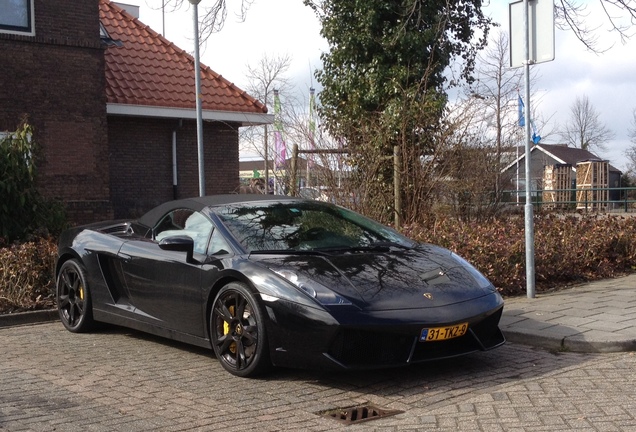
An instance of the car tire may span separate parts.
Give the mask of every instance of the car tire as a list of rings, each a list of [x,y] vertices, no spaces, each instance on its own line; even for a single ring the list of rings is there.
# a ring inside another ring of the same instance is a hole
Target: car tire
[[[236,282],[232,282],[222,288],[218,293],[215,298],[210,315],[210,336],[212,347],[222,366],[231,374],[242,377],[252,377],[263,373],[271,367],[263,311],[255,297],[246,285]]]
[[[86,272],[83,266],[79,261],[72,259],[64,263],[60,269],[56,284],[56,301],[59,315],[62,322],[66,329],[72,332],[77,333],[87,332],[94,328],[94,323],[92,311],[92,304],[89,287],[87,283]]]

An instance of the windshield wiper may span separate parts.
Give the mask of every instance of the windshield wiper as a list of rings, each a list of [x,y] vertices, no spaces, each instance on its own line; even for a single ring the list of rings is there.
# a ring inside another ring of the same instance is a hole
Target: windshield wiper
[[[255,254],[266,254],[289,255],[315,255],[326,256],[331,255],[324,250],[310,249],[302,250],[290,248],[291,249],[259,250],[250,251],[250,255]]]
[[[375,242],[370,245],[370,247],[395,247],[397,248],[409,250],[413,248],[413,246],[405,245],[397,242],[389,241],[378,241],[380,242]]]
[[[410,250],[412,247],[398,243],[389,241],[379,241],[366,245],[346,246],[342,246],[326,248],[321,248],[320,251],[333,252],[355,252],[376,251],[387,252],[393,247]]]

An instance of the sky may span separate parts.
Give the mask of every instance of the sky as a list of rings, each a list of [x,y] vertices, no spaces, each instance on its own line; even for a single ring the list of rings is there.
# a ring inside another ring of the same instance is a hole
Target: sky
[[[591,104],[600,115],[600,121],[616,135],[607,145],[607,151],[596,153],[620,169],[626,168],[625,151],[631,144],[627,133],[632,126],[632,112],[636,105],[636,35],[624,45],[618,36],[608,31],[608,25],[598,0],[580,0],[587,4],[588,12],[585,23],[596,29],[600,47],[609,49],[603,54],[590,53],[571,31],[555,30],[555,60],[532,66],[538,77],[532,90],[537,99],[530,102],[538,117],[548,121],[545,130],[554,130],[568,122],[571,107],[577,97],[587,96]],[[304,5],[302,0],[254,0],[243,23],[236,18],[238,0],[232,0],[224,28],[212,36],[201,50],[201,62],[240,87],[246,87],[247,81],[245,77],[248,65],[255,65],[265,55],[271,57],[287,55],[293,59],[288,75],[298,91],[307,94],[311,86],[321,89],[313,77],[313,71],[321,66],[320,54],[328,50],[328,44],[320,35],[320,25],[312,10]],[[165,13],[165,37],[187,52],[193,52],[193,36],[192,9],[186,7],[181,11]],[[122,3],[140,6],[140,20],[158,32],[162,32],[161,0],[123,0]],[[508,0],[485,0],[484,12],[501,24],[503,30],[508,30]],[[555,134],[541,142],[548,144],[560,143]],[[213,0],[202,0],[199,9],[204,7]]]

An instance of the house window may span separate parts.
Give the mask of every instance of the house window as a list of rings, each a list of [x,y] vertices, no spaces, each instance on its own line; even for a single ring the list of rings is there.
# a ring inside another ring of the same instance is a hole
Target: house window
[[[34,0],[0,0],[0,33],[7,33],[29,35],[35,35],[34,24]]]

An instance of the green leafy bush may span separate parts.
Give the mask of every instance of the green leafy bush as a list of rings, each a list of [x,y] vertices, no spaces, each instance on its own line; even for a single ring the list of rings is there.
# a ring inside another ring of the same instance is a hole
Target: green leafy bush
[[[54,306],[55,289],[54,284],[54,268],[57,250],[56,242],[52,239],[40,238],[39,239],[19,244],[15,243],[4,247],[0,243],[0,312],[7,313],[7,312],[28,310],[50,308]]]
[[[544,291],[555,287],[597,279],[614,277],[633,270],[636,266],[636,217],[627,216],[587,215],[549,215],[535,215],[535,278],[537,291]],[[523,217],[496,218],[486,222],[464,222],[453,219],[438,220],[428,225],[414,225],[406,228],[405,233],[415,239],[440,245],[456,252],[467,259],[483,272],[504,295],[520,295],[526,293],[525,234]]]
[[[33,139],[33,128],[24,120],[17,131],[0,140],[0,236],[10,241],[25,239],[32,234],[49,234],[56,235],[67,226],[65,210],[62,204],[56,201],[43,198],[37,188],[37,182],[36,157],[38,149]]]

